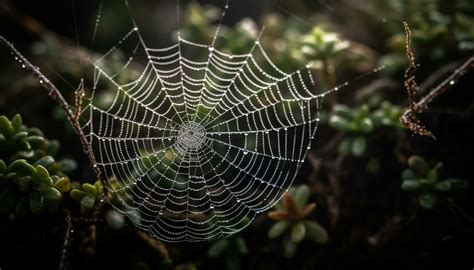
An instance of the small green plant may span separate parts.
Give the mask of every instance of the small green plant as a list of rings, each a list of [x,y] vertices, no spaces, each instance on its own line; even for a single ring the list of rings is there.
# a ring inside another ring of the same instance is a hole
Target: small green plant
[[[455,190],[464,189],[468,188],[468,182],[461,179],[451,179],[440,180],[439,175],[440,170],[442,167],[442,163],[437,163],[434,167],[430,168],[425,160],[418,156],[413,156],[408,159],[408,164],[409,168],[404,171],[401,176],[402,180],[401,188],[404,190],[416,193],[418,197],[418,202],[420,206],[426,209],[430,209],[434,208],[440,199],[440,196]]]
[[[403,112],[399,107],[386,102],[384,102],[378,109],[371,111],[369,106],[365,104],[356,109],[351,109],[345,105],[339,104],[335,106],[329,121],[330,126],[339,131],[347,135],[339,145],[338,152],[344,155],[351,153],[355,156],[361,156],[366,152],[368,138],[373,132],[380,128],[391,128],[397,130],[402,130],[405,128],[400,124],[399,119]]]
[[[356,110],[352,110],[344,105],[336,105],[334,108],[334,112],[329,121],[330,126],[337,130],[347,134],[348,135],[339,145],[338,149],[340,154],[346,154],[351,153],[356,156],[360,156],[364,154],[367,144],[367,135],[371,133],[374,129],[374,123],[369,114],[370,110],[368,105],[363,105]]]
[[[325,229],[318,223],[309,219],[309,215],[314,211],[316,204],[314,203],[306,204],[310,194],[309,188],[305,185],[300,185],[302,186],[293,187],[285,194],[281,202],[276,205],[276,210],[268,213],[268,216],[272,219],[276,221],[276,223],[272,225],[268,232],[268,237],[274,239],[283,236],[285,257],[289,258],[293,257],[296,252],[299,243],[300,243],[306,238],[318,244],[324,244],[328,242],[328,235]]]
[[[327,32],[322,29],[318,27],[314,27],[311,33],[302,37],[302,41],[303,45],[302,50],[307,59],[314,59],[319,60],[325,62],[335,58],[337,56],[349,48],[349,41],[344,41],[335,33]]]
[[[97,181],[93,184],[87,183],[83,183],[80,188],[76,188],[71,190],[70,195],[73,200],[80,202],[81,211],[83,214],[90,213],[98,203],[102,200],[103,194],[103,184],[99,181]]]
[[[372,112],[371,117],[373,123],[375,128],[387,127],[388,128],[393,128],[397,130],[404,130],[405,128],[399,120],[403,113],[403,111],[400,107],[385,101],[381,105],[378,109]]]
[[[59,142],[47,140],[39,129],[35,128],[28,128],[22,124],[22,119],[20,115],[16,115],[10,120],[4,116],[0,116],[0,213],[7,214],[12,214],[16,218],[21,218],[30,214],[39,215],[46,213],[53,213],[57,211],[63,197],[63,193],[69,192],[71,185],[70,181],[64,172],[70,172],[76,168],[76,163],[71,160],[66,160],[56,161],[54,157],[58,152],[59,148]]]

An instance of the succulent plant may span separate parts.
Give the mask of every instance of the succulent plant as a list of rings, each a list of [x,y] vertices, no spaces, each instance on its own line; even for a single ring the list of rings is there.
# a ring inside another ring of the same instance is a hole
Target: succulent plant
[[[284,240],[284,253],[287,258],[293,257],[296,252],[298,244],[302,242],[306,238],[318,244],[324,244],[328,242],[328,235],[325,229],[318,223],[309,219],[309,215],[313,212],[316,207],[315,203],[306,204],[310,194],[309,188],[305,185],[300,185],[302,186],[293,187],[285,194],[281,202],[276,205],[276,209],[268,214],[270,218],[276,221],[271,227],[268,232],[268,237],[274,239],[283,236]]]
[[[375,128],[386,127],[402,130],[406,128],[401,124],[400,120],[399,120],[403,113],[402,109],[398,106],[397,106],[385,101],[381,105],[378,109],[371,113],[371,117]]]
[[[321,60],[325,61],[329,59],[333,59],[339,54],[345,50],[349,48],[349,42],[341,40],[341,38],[335,33],[327,32],[319,27],[314,27],[311,33],[302,37],[302,41],[303,45],[302,50],[305,55],[309,59],[314,59]]]
[[[337,130],[350,135],[339,144],[339,153],[344,154],[351,153],[356,156],[360,156],[364,154],[367,144],[366,136],[374,130],[374,123],[369,114],[370,110],[368,105],[362,105],[358,110],[352,110],[344,105],[336,105],[332,116],[330,117],[329,122],[330,126]]]
[[[335,106],[329,121],[330,126],[339,131],[347,135],[339,145],[339,154],[346,154],[350,153],[356,156],[361,156],[364,154],[367,147],[367,137],[376,130],[383,127],[392,128],[399,130],[404,129],[403,125],[400,124],[399,119],[403,111],[398,107],[393,105],[388,102],[383,102],[378,110],[370,111],[369,105],[365,104],[356,109],[351,109],[345,105],[339,104]]]
[[[45,213],[51,213],[55,212],[60,204],[64,193],[68,192],[71,188],[71,184],[69,179],[65,173],[76,169],[76,163],[71,160],[66,160],[56,161],[54,157],[57,153],[59,149],[59,143],[56,141],[51,141],[44,138],[43,134],[38,128],[28,128],[22,124],[22,119],[20,115],[16,115],[10,120],[4,116],[0,116],[0,168],[0,213],[7,214],[13,213],[15,218],[19,218],[24,217],[30,214],[39,215]]]
[[[429,167],[428,163],[422,158],[418,156],[413,156],[408,159],[408,164],[409,168],[404,171],[401,176],[403,181],[401,187],[403,190],[416,193],[418,197],[418,202],[420,206],[426,209],[430,209],[434,208],[440,199],[440,196],[449,192],[461,189],[465,189],[470,185],[466,180],[449,178],[449,179],[440,180],[439,173],[443,163],[437,163],[433,168]]]
[[[81,212],[85,214],[90,212],[102,199],[103,195],[103,184],[99,181],[97,181],[93,184],[87,183],[83,183],[80,188],[75,188],[71,190],[70,195],[73,200],[80,202]]]

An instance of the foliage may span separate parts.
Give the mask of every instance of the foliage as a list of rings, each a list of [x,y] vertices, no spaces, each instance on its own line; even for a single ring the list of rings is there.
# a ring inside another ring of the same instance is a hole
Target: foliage
[[[333,113],[329,120],[330,126],[339,131],[347,135],[347,136],[339,145],[339,153],[344,155],[350,153],[356,156],[361,156],[365,153],[367,146],[367,141],[370,134],[383,127],[388,128],[392,128],[396,130],[401,130],[403,127],[398,120],[402,113],[400,108],[384,101],[379,109],[371,112],[369,106],[365,104],[356,109],[351,109],[345,105],[341,105],[341,104],[334,106]]]
[[[57,211],[64,193],[69,192],[71,185],[70,181],[64,172],[69,172],[75,169],[76,163],[71,160],[64,160],[56,161],[54,157],[57,153],[59,149],[59,143],[56,141],[51,141],[44,138],[43,134],[38,128],[28,128],[24,126],[20,115],[16,115],[10,120],[4,116],[0,116],[0,151],[2,159],[0,161],[0,213],[14,213],[14,218],[21,218],[31,214],[38,215],[46,213],[53,213]]]
[[[318,244],[324,244],[328,242],[328,235],[325,229],[318,223],[309,219],[309,215],[314,211],[316,204],[314,203],[306,204],[310,194],[309,188],[305,185],[292,187],[284,196],[281,202],[276,205],[276,210],[268,213],[269,217],[277,222],[272,225],[268,232],[268,237],[272,239],[277,238],[283,235],[284,239],[284,255],[289,258],[293,257],[296,252],[299,243],[300,243],[306,238]]]
[[[439,174],[442,167],[442,163],[437,163],[433,168],[429,167],[426,161],[422,157],[416,156],[411,156],[408,160],[408,164],[409,168],[403,171],[401,177],[403,181],[401,187],[403,190],[416,193],[418,197],[418,202],[421,207],[428,209],[434,208],[440,199],[440,196],[458,190],[467,188],[469,184],[466,180],[450,178],[448,179],[440,180]]]
[[[76,188],[71,190],[70,195],[73,200],[80,202],[81,212],[84,213],[90,212],[102,199],[103,195],[103,187],[102,183],[98,180],[93,184],[87,183],[83,183],[80,188]]]

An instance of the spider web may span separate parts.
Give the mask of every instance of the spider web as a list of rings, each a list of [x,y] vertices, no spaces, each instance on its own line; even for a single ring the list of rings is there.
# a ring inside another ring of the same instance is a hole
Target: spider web
[[[117,210],[129,216],[136,226],[159,239],[167,241],[200,241],[225,237],[242,230],[260,213],[272,207],[290,187],[304,161],[318,127],[319,113],[324,96],[347,84],[323,92],[318,90],[317,82],[311,71],[311,63],[293,73],[286,73],[275,66],[260,43],[260,36],[256,39],[251,49],[245,54],[231,54],[214,46],[227,7],[227,3],[211,44],[196,43],[179,36],[176,44],[163,48],[152,48],[147,45],[131,15],[133,25],[120,41],[95,63],[93,93],[86,100],[81,116],[85,119],[82,127],[96,156],[98,166],[104,174],[112,195],[111,202]],[[125,64],[112,66],[108,64],[115,54],[127,50],[131,51]],[[136,59],[145,59],[146,64],[136,72]],[[104,98],[103,92],[109,93],[109,99]]]

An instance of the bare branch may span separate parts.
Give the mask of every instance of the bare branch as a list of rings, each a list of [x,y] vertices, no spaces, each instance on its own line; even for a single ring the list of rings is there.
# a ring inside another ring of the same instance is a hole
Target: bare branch
[[[64,236],[63,247],[61,253],[61,255],[59,265],[59,270],[69,269],[70,268],[67,259],[68,252],[71,245],[72,240],[73,226],[70,211],[66,209],[65,211],[64,209],[65,221],[65,232]]]

